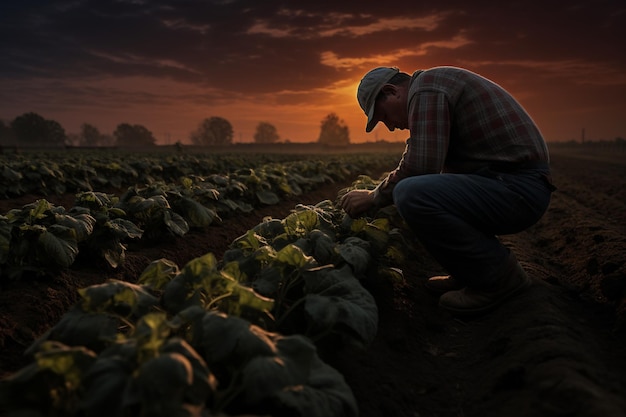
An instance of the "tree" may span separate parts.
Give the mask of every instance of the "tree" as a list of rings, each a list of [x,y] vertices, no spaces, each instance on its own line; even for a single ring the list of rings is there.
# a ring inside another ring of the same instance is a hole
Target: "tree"
[[[123,123],[118,125],[113,133],[116,145],[120,147],[135,147],[152,146],[156,145],[156,140],[151,132],[145,127],[141,125],[131,125],[127,123]]]
[[[101,136],[100,132],[97,127],[86,123],[81,125],[80,142],[80,146],[98,146]]]
[[[334,113],[330,113],[321,123],[321,128],[320,135],[318,139],[318,143],[329,146],[346,146],[350,144],[349,129],[343,120],[340,120],[338,116]]]
[[[11,128],[14,133],[17,140],[21,145],[44,146],[64,146],[67,136],[62,126],[57,122],[53,120],[48,120],[35,113],[31,112],[17,117],[11,122]]]
[[[0,146],[16,146],[15,136],[13,131],[9,125],[5,124],[6,123],[0,119]]]
[[[231,123],[227,120],[221,117],[212,117],[203,120],[200,124],[197,130],[191,133],[190,138],[193,144],[202,146],[211,145],[228,145],[232,144],[233,138],[233,129]]]
[[[90,124],[84,123],[81,127],[81,131],[79,135],[79,146],[95,147],[96,146],[108,146],[112,145],[114,140],[111,136],[101,133],[98,128]]]
[[[269,144],[278,142],[280,139],[280,137],[275,126],[267,122],[260,122],[257,126],[256,131],[254,135],[254,142],[260,144]]]

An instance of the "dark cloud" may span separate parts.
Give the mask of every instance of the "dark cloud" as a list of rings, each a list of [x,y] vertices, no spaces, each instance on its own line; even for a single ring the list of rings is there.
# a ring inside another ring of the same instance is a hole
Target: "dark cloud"
[[[54,80],[79,102],[95,92],[70,87],[72,81],[121,77],[149,77],[191,84],[213,91],[216,101],[230,95],[234,97],[289,91],[295,93],[279,100],[305,103],[310,90],[324,88],[348,78],[355,78],[374,65],[398,65],[406,71],[437,65],[459,65],[486,72],[490,76],[506,77],[510,86],[522,82],[530,70],[539,79],[592,77],[601,70],[603,80],[624,89],[626,8],[621,0],[574,1],[514,1],[495,4],[491,1],[377,2],[324,0],[291,2],[275,0],[107,0],[44,1],[22,0],[0,4],[0,89],[12,83],[22,85],[30,80]],[[146,100],[153,101],[157,91],[146,93]]]
[[[397,4],[393,7],[377,2],[302,1],[295,3],[272,1],[82,1],[63,2],[31,1],[3,7],[0,50],[5,60],[0,76],[20,78],[45,75],[64,77],[100,74],[144,74],[207,83],[219,82],[222,87],[237,88],[238,84],[250,92],[267,91],[271,83],[267,77],[279,80],[289,88],[311,88],[310,84],[301,85],[303,79],[324,79],[333,72],[320,65],[319,55],[325,51],[332,51],[345,58],[382,54],[405,48],[419,48],[420,44],[445,40],[462,34],[472,43],[456,51],[466,59],[572,59],[581,57],[623,64],[623,55],[615,52],[616,39],[624,39],[624,13],[615,1],[583,2],[508,2],[495,6],[490,2],[439,2],[426,9]],[[391,26],[367,29],[381,19],[403,19],[416,21],[435,15],[441,16],[435,28]],[[304,71],[317,77],[301,76]]]

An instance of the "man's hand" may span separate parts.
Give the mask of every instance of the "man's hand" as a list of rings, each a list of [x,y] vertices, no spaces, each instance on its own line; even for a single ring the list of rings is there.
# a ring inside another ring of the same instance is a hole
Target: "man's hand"
[[[373,191],[367,190],[352,190],[343,196],[340,202],[341,207],[345,210],[348,215],[353,218],[366,211],[373,205],[375,195]]]

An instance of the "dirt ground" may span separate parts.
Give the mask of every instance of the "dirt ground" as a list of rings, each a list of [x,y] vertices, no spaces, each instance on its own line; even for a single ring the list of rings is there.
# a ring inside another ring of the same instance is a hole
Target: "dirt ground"
[[[366,351],[344,350],[324,359],[344,374],[358,401],[361,417],[535,417],[624,417],[626,413],[626,155],[566,151],[555,148],[552,152],[553,177],[558,189],[544,218],[526,232],[501,238],[512,249],[535,283],[531,288],[487,315],[469,320],[459,320],[437,308],[437,298],[423,287],[424,280],[443,271],[417,243],[410,264],[404,266],[405,283],[399,284],[382,280],[364,283],[377,299],[380,317],[378,336]],[[31,361],[21,353],[39,335],[56,322],[76,299],[76,289],[112,278],[134,280],[151,260],[166,257],[181,266],[191,259],[212,251],[219,259],[227,245],[267,216],[283,219],[297,203],[313,204],[328,198],[334,199],[338,190],[349,184],[332,184],[306,196],[289,199],[280,205],[258,209],[252,215],[229,219],[202,232],[193,232],[184,237],[152,247],[129,251],[126,265],[115,271],[79,263],[51,281],[19,283],[0,290],[0,377],[5,377]],[[0,203],[0,212],[34,201],[35,195]],[[55,204],[72,207],[72,197],[48,197]]]

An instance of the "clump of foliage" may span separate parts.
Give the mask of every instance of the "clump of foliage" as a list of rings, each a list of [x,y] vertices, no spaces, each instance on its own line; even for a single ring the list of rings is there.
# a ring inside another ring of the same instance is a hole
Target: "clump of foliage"
[[[318,354],[319,341],[329,340],[365,348],[373,339],[377,330],[377,309],[373,298],[360,283],[369,276],[391,270],[400,275],[391,265],[402,259],[400,235],[392,226],[393,212],[374,218],[350,219],[329,200],[313,206],[299,205],[285,219],[267,219],[234,241],[221,262],[210,253],[190,261],[182,269],[164,258],[151,263],[134,284],[114,280],[79,290],[80,302],[26,351],[35,361],[0,383],[0,408],[9,416],[183,416],[292,415],[307,417],[358,416],[356,400],[341,374],[323,361]]]

